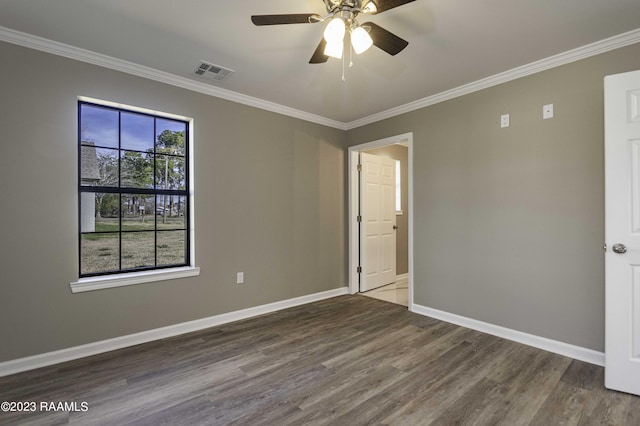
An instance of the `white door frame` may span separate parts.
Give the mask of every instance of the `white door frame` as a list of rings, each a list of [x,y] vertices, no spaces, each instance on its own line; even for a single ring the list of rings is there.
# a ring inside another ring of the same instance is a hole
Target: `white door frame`
[[[357,217],[359,197],[357,166],[359,152],[395,144],[402,142],[407,145],[408,149],[408,261],[408,309],[413,312],[413,196],[413,134],[412,132],[348,147],[348,195],[349,253],[349,291],[351,295],[359,292],[357,267],[359,262],[359,242]]]

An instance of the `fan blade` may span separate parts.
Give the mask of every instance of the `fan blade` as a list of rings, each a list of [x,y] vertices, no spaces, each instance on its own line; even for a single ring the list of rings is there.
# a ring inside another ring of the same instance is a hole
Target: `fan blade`
[[[312,23],[311,18],[320,18],[320,16],[316,14],[280,14],[278,15],[252,15],[251,18],[252,22],[257,26],[288,24]]]
[[[374,14],[383,12],[390,9],[401,6],[405,4],[412,2],[416,0],[369,0],[374,3],[376,7],[376,11]]]
[[[318,46],[314,52],[309,62],[311,64],[315,64],[327,62],[327,61],[329,57],[328,56],[324,54],[324,51],[326,46],[326,42],[324,38],[322,38]]]
[[[377,25],[372,22],[367,22],[361,25],[364,27],[370,27],[369,34],[373,41],[373,45],[374,45],[383,50],[392,56],[397,54],[405,48],[409,43],[405,40]]]

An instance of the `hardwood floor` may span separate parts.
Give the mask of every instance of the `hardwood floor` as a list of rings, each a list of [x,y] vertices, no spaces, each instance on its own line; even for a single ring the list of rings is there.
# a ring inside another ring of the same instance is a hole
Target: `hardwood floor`
[[[0,413],[0,424],[39,425],[75,424],[84,425],[191,425],[445,425],[464,424],[487,425],[640,425],[640,398],[603,389],[603,368],[408,312],[405,307],[361,296],[343,296],[221,326],[23,373],[0,378],[0,401],[35,401],[39,409],[33,413]],[[40,402],[74,402],[81,409],[71,412],[40,412]],[[80,403],[87,402],[88,410],[82,411]]]

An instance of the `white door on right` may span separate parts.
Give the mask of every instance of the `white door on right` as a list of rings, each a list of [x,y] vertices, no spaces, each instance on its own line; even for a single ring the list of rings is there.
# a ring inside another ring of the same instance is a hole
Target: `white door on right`
[[[605,77],[605,239],[607,246],[605,257],[606,300],[605,377],[605,387],[616,390],[640,395],[640,71]]]

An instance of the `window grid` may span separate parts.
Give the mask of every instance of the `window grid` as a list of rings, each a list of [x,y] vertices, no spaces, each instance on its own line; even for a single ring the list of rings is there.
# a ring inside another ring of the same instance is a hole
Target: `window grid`
[[[189,127],[188,122],[180,120],[87,102],[81,101],[78,104],[78,181],[79,201],[78,205],[79,215],[79,269],[80,277],[85,277],[177,267],[189,265],[190,254],[189,233],[189,193],[188,189],[189,175]],[[118,243],[117,268],[109,268],[98,271],[83,271],[83,236],[97,236],[117,235]],[[83,105],[101,110],[117,112],[117,147],[83,140]],[[83,199],[82,194],[93,194],[94,199],[99,196],[113,195],[117,196],[117,230],[83,230],[83,207],[87,208],[87,201]],[[102,175],[99,182],[91,185],[83,183],[83,148],[92,151],[104,150],[113,151],[117,156],[117,183],[110,185],[100,185],[104,180]],[[122,138],[123,134],[122,117],[123,113],[149,118],[153,120],[153,150],[141,150],[123,146]],[[124,235],[140,234],[153,232],[153,265],[123,266]],[[127,152],[150,157],[152,166],[152,188],[136,187],[124,185],[123,166],[123,159]],[[174,147],[174,152],[158,151],[158,120],[180,124],[184,130],[182,141],[182,155],[178,154],[179,147]],[[162,264],[159,260],[159,236],[172,234],[175,236],[178,231],[182,233],[183,242],[181,244],[182,252],[181,261]],[[125,229],[125,200],[126,196],[132,196],[126,213],[141,213],[144,222],[148,198],[153,197],[153,229]],[[169,161],[174,165],[182,161],[181,189],[173,189],[167,180]],[[174,213],[174,203],[177,198],[178,204],[176,215],[183,218],[181,226],[161,228],[157,212],[162,212],[161,219],[167,219],[167,206],[169,206],[169,217]],[[161,156],[165,161],[165,178],[161,186],[160,181],[158,160]],[[140,209],[136,212],[135,197],[140,197],[139,203],[144,203]],[[162,196],[163,207],[159,209],[159,200]],[[170,197],[170,201],[167,205],[166,197]]]

